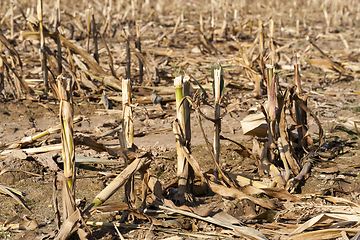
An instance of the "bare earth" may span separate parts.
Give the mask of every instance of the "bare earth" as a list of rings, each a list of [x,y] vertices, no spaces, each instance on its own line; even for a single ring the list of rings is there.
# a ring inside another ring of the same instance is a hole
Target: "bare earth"
[[[137,147],[150,152],[153,159],[150,166],[151,172],[164,186],[176,178],[176,151],[172,123],[175,119],[175,101],[162,101],[162,110],[150,102],[150,94],[154,88],[160,97],[173,97],[173,76],[179,67],[199,80],[212,98],[210,66],[219,61],[224,68],[226,89],[225,102],[232,103],[239,100],[237,108],[222,119],[221,135],[234,141],[222,140],[220,164],[223,170],[259,180],[258,162],[247,156],[235,142],[251,149],[253,136],[244,136],[240,123],[250,108],[263,104],[268,97],[254,98],[254,81],[249,79],[242,64],[236,59],[243,59],[239,45],[249,54],[258,34],[257,19],[261,19],[265,27],[265,41],[269,41],[269,18],[273,18],[275,25],[274,38],[278,49],[284,46],[277,55],[277,71],[282,91],[294,83],[294,74],[291,61],[293,52],[297,52],[301,68],[300,72],[303,89],[308,96],[308,106],[320,121],[325,133],[325,139],[328,144],[339,149],[338,154],[332,159],[317,159],[307,179],[301,182],[294,195],[302,199],[300,203],[273,198],[276,208],[270,210],[255,204],[250,200],[224,197],[209,190],[187,205],[195,207],[204,206],[212,208],[212,212],[223,211],[241,221],[246,226],[259,230],[269,239],[287,239],[292,231],[308,220],[327,211],[313,207],[319,205],[330,206],[337,205],[321,197],[332,196],[348,200],[358,209],[360,202],[360,179],[359,132],[356,124],[360,121],[359,113],[360,87],[359,68],[360,44],[358,40],[359,12],[350,9],[359,9],[360,4],[350,1],[353,8],[345,8],[346,3],[324,3],[324,8],[332,18],[330,27],[326,23],[320,1],[293,4],[276,1],[245,4],[227,2],[215,9],[216,23],[213,30],[220,30],[224,19],[223,12],[227,12],[227,36],[211,35],[211,1],[191,1],[151,3],[151,15],[136,1],[139,8],[134,19],[140,20],[140,28],[146,26],[142,38],[144,55],[150,65],[159,69],[158,77],[150,66],[146,66],[143,84],[139,82],[138,61],[132,49],[131,61],[135,102],[139,103],[134,108],[134,142]],[[13,217],[18,217],[12,223],[22,222],[26,216],[36,220],[40,227],[33,230],[7,230],[0,233],[0,239],[39,239],[55,230],[53,193],[61,200],[61,188],[54,190],[54,170],[44,163],[47,158],[56,163],[53,167],[62,169],[60,150],[45,153],[27,154],[20,150],[7,154],[3,154],[9,144],[28,136],[33,136],[59,123],[59,101],[52,95],[45,97],[43,85],[30,80],[42,79],[36,40],[20,40],[15,36],[12,41],[23,63],[23,77],[35,92],[35,96],[21,95],[20,99],[9,93],[11,88],[5,80],[5,90],[0,95],[0,184],[19,190],[31,212],[24,208],[8,195],[0,194],[0,226]],[[108,146],[119,146],[117,129],[121,124],[121,93],[92,78],[93,88],[86,85],[77,67],[77,82],[74,93],[74,116],[82,116],[84,120],[74,125],[75,135],[89,136]],[[171,216],[154,211],[150,205],[149,215],[161,221],[178,225],[169,229],[152,225],[146,220],[128,221],[118,228],[125,239],[163,239],[177,236],[181,239],[211,238],[220,239],[239,237],[214,224],[181,215]],[[77,163],[76,199],[84,201],[86,205],[125,168],[124,159],[114,157],[105,152],[97,152],[86,146],[76,146],[76,158],[85,163]],[[125,41],[120,36],[120,31],[129,24],[131,33],[135,34],[135,24],[132,20],[130,2],[115,3],[122,6],[120,11],[113,11],[109,30],[103,31],[114,60],[114,67],[117,77],[125,77]],[[211,173],[213,162],[206,147],[195,113],[191,112],[191,150],[203,172]],[[331,69],[325,64],[309,64],[309,59],[326,59],[307,39],[313,39],[321,50],[334,61],[341,63],[351,76],[347,76]],[[121,239],[112,224],[102,227],[90,225],[94,239]],[[26,148],[35,148],[61,143],[60,134],[56,133],[41,138]],[[117,222],[122,213],[98,213],[93,215],[89,221],[106,223]],[[99,39],[100,65],[110,76],[109,59],[103,43]],[[198,30],[200,13],[204,19],[204,35],[211,39],[214,50],[203,44]],[[86,45],[85,33],[81,34],[79,29],[75,28],[73,44],[84,49]],[[105,20],[101,4],[93,1],[96,21],[103,24]],[[313,118],[307,116],[311,137],[318,142],[318,128]],[[64,14],[61,20],[65,30],[64,37],[70,40],[70,26],[75,24]],[[213,139],[213,123],[202,119],[204,130],[211,143]],[[135,174],[137,203],[141,204],[141,189],[140,174]],[[83,2],[78,1],[74,4],[81,12],[80,23],[86,27]],[[123,187],[113,195],[109,201],[118,202],[124,199]],[[108,111],[100,101],[104,90],[112,105]],[[6,37],[10,38],[9,22],[8,18],[0,27]],[[44,4],[46,22],[47,26],[52,10],[48,4]],[[15,28],[17,35],[25,24],[24,18],[20,17]],[[204,105],[201,110],[208,116],[213,117],[213,108]],[[6,11],[8,3],[0,3],[0,21]],[[49,39],[46,45],[53,51],[58,47]],[[77,11],[64,3],[64,10],[72,14]],[[259,52],[257,41],[254,54],[247,56],[254,60]],[[10,57],[4,46],[0,56]],[[26,2],[19,1],[22,8],[31,7]],[[95,158],[100,159],[104,163],[88,163]],[[172,195],[170,187],[165,197],[171,199]],[[256,198],[270,199],[262,194],[256,194]],[[91,39],[90,51],[93,55],[94,43]],[[296,27],[296,19],[300,20],[298,34]],[[320,224],[310,230],[323,229]],[[127,8],[129,16],[122,20]],[[252,19],[253,25],[251,35],[249,25]],[[113,160],[117,163],[109,163],[104,160]],[[15,14],[21,14],[17,6]],[[340,206],[349,206],[341,201]],[[237,19],[233,18],[237,8]],[[122,29],[114,33],[115,27]],[[348,237],[356,235],[353,231]],[[324,223],[324,229],[330,226]],[[230,35],[236,36],[237,42]]]

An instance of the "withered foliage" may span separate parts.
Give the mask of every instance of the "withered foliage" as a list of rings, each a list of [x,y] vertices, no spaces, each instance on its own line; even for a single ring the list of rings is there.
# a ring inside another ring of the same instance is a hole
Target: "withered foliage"
[[[334,96],[343,99],[336,93],[323,93],[325,88],[334,83],[357,81],[359,68],[357,51],[351,49],[353,30],[359,23],[359,3],[355,1],[249,1],[106,1],[74,2],[58,0],[54,9],[52,2],[39,0],[36,7],[24,1],[0,2],[0,102],[29,100],[47,103],[54,100],[60,105],[59,124],[37,134],[0,146],[0,157],[5,159],[12,154],[23,160],[38,153],[62,150],[62,170],[51,158],[40,161],[54,177],[54,191],[53,195],[56,229],[43,238],[64,239],[77,235],[80,239],[92,239],[91,226],[113,227],[122,240],[122,228],[141,228],[145,239],[153,238],[156,231],[160,236],[177,235],[189,238],[303,239],[334,239],[360,235],[358,226],[360,206],[355,202],[336,195],[341,192],[343,197],[347,192],[334,189],[304,194],[300,186],[310,178],[312,169],[324,174],[338,174],[341,170],[335,165],[325,169],[317,166],[317,162],[333,160],[341,151],[340,146],[326,138],[323,124],[312,103],[313,99]],[[172,126],[177,155],[177,173],[173,180],[163,184],[150,167],[154,158],[151,151],[139,149],[134,138],[171,129],[138,132],[134,131],[134,120],[140,113],[145,116],[143,120],[175,117]],[[120,160],[125,163],[121,172],[106,172],[100,173],[113,180],[90,202],[76,200],[76,164],[83,160],[90,164],[119,164]],[[82,116],[74,117],[74,98],[81,100],[94,99],[104,104],[106,114],[117,114],[122,122],[109,132],[100,135],[90,129],[87,133],[75,132],[74,124],[86,120]],[[220,139],[235,143],[242,158],[250,159],[256,167],[249,175],[227,169],[223,159]],[[243,134],[252,136],[252,144],[238,142],[222,135],[225,118],[230,116],[241,122]],[[15,230],[32,230],[44,226],[26,215],[19,223],[13,223],[18,218],[8,218],[0,227],[3,232]],[[190,141],[195,138],[202,138],[214,168],[207,171],[192,151]],[[75,155],[77,146],[84,146],[97,152],[103,152],[117,160],[86,159]],[[0,184],[0,192],[11,197],[20,205],[30,211],[20,191]],[[112,222],[93,222],[91,217],[104,212],[115,212],[121,215],[121,220]],[[62,143],[39,146],[39,139],[60,133]],[[352,122],[355,131],[339,124],[330,131],[340,130],[359,135],[356,119],[338,119]],[[229,210],[234,202],[243,205],[241,219],[231,215]],[[125,193],[124,201],[107,202],[123,185]],[[217,203],[204,206],[197,201],[201,197],[221,197]],[[192,134],[190,119],[198,124],[201,134]],[[118,144],[108,144],[103,141],[106,137],[117,135]],[[62,190],[62,215],[59,207],[58,184]],[[341,49],[323,44],[329,38]],[[213,132],[207,132],[203,126],[210,121]],[[122,110],[112,109],[114,103],[122,103]],[[21,169],[16,169],[2,169],[0,175]],[[244,118],[235,117],[244,112],[250,115]],[[135,186],[140,186],[140,193],[135,193]]]

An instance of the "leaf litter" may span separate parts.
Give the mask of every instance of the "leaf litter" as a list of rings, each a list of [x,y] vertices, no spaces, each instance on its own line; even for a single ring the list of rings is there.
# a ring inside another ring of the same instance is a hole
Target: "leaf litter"
[[[59,0],[60,11],[45,0],[40,9],[20,1],[0,4],[0,78],[1,124],[0,129],[1,187],[2,209],[9,209],[0,215],[2,235],[18,238],[22,231],[27,231],[30,237],[64,239],[75,233],[82,239],[135,238],[140,239],[207,238],[286,239],[349,239],[358,234],[359,195],[357,146],[358,142],[358,44],[356,40],[358,17],[356,1],[300,3],[262,2],[192,2],[183,6],[161,2],[91,1],[90,7],[75,1],[76,10]],[[183,126],[177,121],[173,79],[179,75],[190,76],[190,93],[180,104],[192,106],[191,121],[192,140],[190,145]],[[59,103],[67,100],[57,91],[56,80],[63,77],[71,81],[72,99],[77,118],[65,114],[61,123],[72,130],[61,137],[58,119]],[[76,192],[83,199],[73,198],[75,182],[68,185],[71,174],[64,177],[62,169],[67,160],[59,155],[65,138],[75,147],[75,167],[78,172]],[[176,176],[175,140],[192,177],[184,199],[178,202],[180,189]],[[130,114],[134,146],[125,146],[122,132],[128,128],[123,114]],[[122,82],[125,77],[132,80],[132,98],[123,109],[124,97]],[[57,184],[63,190],[63,196],[57,193]],[[54,191],[48,184],[55,180]],[[59,198],[64,212],[60,215]],[[126,184],[124,195],[119,188]],[[8,195],[16,202],[9,202]]]

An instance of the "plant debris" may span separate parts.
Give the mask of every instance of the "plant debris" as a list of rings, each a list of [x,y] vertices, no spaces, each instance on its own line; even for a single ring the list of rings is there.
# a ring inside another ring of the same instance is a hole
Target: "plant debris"
[[[356,1],[309,1],[305,2],[257,1],[129,1],[54,2],[39,0],[36,4],[21,0],[0,2],[0,104],[0,228],[4,239],[64,239],[72,237],[83,239],[192,239],[200,238],[289,239],[356,239],[359,235],[360,187],[358,147],[359,99],[359,43],[357,37],[360,4]]]

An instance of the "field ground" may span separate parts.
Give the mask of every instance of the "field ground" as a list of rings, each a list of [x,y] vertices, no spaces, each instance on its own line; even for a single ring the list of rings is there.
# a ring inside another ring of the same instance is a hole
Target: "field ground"
[[[153,154],[149,171],[165,186],[176,179],[176,148],[172,124],[176,117],[173,79],[179,69],[195,77],[212,97],[211,66],[218,61],[223,66],[226,89],[223,105],[239,101],[237,108],[222,119],[221,135],[233,141],[221,140],[220,166],[224,171],[254,179],[271,180],[271,175],[259,176],[258,162],[244,152],[237,142],[248,148],[253,148],[253,136],[244,135],[240,122],[249,109],[263,104],[268,96],[254,97],[254,82],[244,68],[245,56],[254,64],[251,69],[259,71],[259,37],[258,18],[263,22],[265,40],[266,64],[270,63],[270,18],[274,23],[273,40],[278,51],[275,58],[279,85],[282,91],[294,84],[293,53],[297,53],[303,91],[308,97],[308,106],[320,121],[328,148],[336,153],[332,158],[314,158],[311,171],[292,194],[298,201],[269,196],[261,193],[251,195],[258,200],[270,200],[276,207],[269,210],[246,198],[225,197],[208,189],[186,205],[196,208],[205,207],[211,210],[208,217],[222,212],[227,221],[257,230],[269,239],[289,239],[292,232],[307,221],[321,214],[326,216],[292,237],[296,239],[349,239],[359,231],[360,192],[359,117],[360,84],[359,71],[360,44],[358,37],[360,26],[360,4],[355,1],[264,1],[252,2],[244,0],[233,3],[229,1],[159,1],[155,2],[131,1],[114,1],[111,12],[109,2],[90,1],[98,27],[99,34],[103,35],[112,55],[113,64],[102,40],[98,39],[100,72],[86,65],[93,74],[86,75],[79,64],[75,64],[74,116],[82,116],[83,120],[74,126],[75,135],[89,136],[108,147],[119,146],[117,131],[121,123],[121,92],[106,84],[103,75],[124,78],[126,73],[126,42],[122,36],[123,29],[129,29],[130,45],[134,46],[136,32],[135,19],[140,27],[145,70],[143,83],[139,79],[139,66],[135,48],[131,50],[131,74],[133,81],[135,145]],[[3,45],[0,55],[8,61],[34,91],[33,95],[18,92],[15,76],[5,71],[5,65],[0,65],[0,74],[5,73],[4,81],[0,85],[0,184],[19,190],[24,194],[23,198],[31,213],[8,195],[0,194],[0,224],[23,222],[26,216],[37,221],[38,227],[32,230],[3,229],[0,239],[42,239],[57,228],[54,219],[54,169],[62,168],[61,151],[31,154],[18,150],[3,154],[9,144],[28,136],[32,136],[58,124],[59,102],[52,93],[45,96],[39,52],[39,40],[26,38],[19,31],[30,31],[21,13],[21,9],[29,20],[31,13],[36,16],[35,2],[18,1],[14,8],[15,16],[14,35],[12,39],[8,1],[0,4],[0,29],[19,54],[22,64],[22,69],[15,54]],[[196,218],[159,210],[152,205],[149,196],[147,215],[162,221],[162,225],[151,224],[148,220],[138,219],[121,223],[118,229],[124,239],[183,239],[210,238],[214,239],[241,238],[236,232]],[[76,146],[76,158],[85,163],[77,163],[76,198],[87,204],[125,168],[124,158],[114,157],[105,152],[98,152],[87,146]],[[77,1],[71,6],[68,0],[61,3],[61,23],[64,37],[79,48],[86,49],[87,41],[84,1]],[[213,162],[205,145],[196,116],[192,111],[191,116],[192,137],[191,150],[202,171],[212,176]],[[122,214],[97,212],[88,221],[105,223],[102,227],[89,225],[95,239],[121,239],[113,223],[119,221]],[[60,132],[43,137],[27,148],[33,148],[61,143]],[[46,27],[53,30],[54,7],[46,1],[44,5],[44,22]],[[314,119],[308,114],[309,133],[317,145],[319,131]],[[152,104],[150,96],[154,89],[163,98],[162,109]],[[203,119],[203,126],[208,139],[213,141],[213,123]],[[139,208],[141,200],[141,187],[140,174],[135,174],[137,203]],[[111,197],[110,202],[121,202],[125,196],[122,188]],[[167,199],[173,199],[177,186],[173,183],[164,194]],[[54,55],[57,48],[56,42],[47,37],[45,44]],[[111,109],[106,109],[100,101],[104,91],[111,104]],[[71,69],[68,53],[63,46],[63,65]],[[213,108],[203,105],[200,109],[208,116],[213,116]],[[94,55],[95,45],[92,37],[89,43],[89,53]],[[59,183],[56,195],[61,203],[61,190]],[[348,218],[327,215],[348,213]],[[88,163],[95,158],[104,162]],[[49,166],[47,159],[56,164]],[[193,80],[192,87],[198,87]]]

